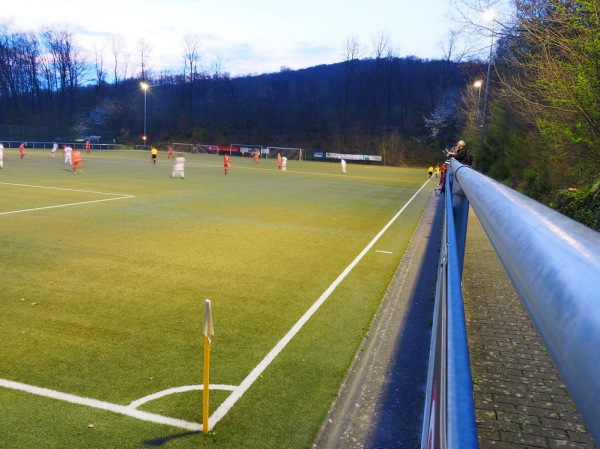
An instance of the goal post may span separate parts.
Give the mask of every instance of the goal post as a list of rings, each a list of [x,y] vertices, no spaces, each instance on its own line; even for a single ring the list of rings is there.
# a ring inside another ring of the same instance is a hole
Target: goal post
[[[289,160],[297,160],[302,161],[305,157],[304,149],[292,147],[281,147],[271,146],[265,147],[261,145],[251,144],[210,145],[208,144],[198,144],[179,142],[172,142],[171,146],[175,152],[195,154],[204,154],[219,155],[228,154],[231,156],[250,156],[256,152],[260,154],[261,158],[276,158],[278,153]]]
[[[278,153],[283,157],[285,157],[289,160],[297,160],[301,161],[304,160],[304,151],[302,148],[284,147],[277,147],[269,146],[271,147],[266,147],[263,151],[267,158],[276,157]]]
[[[198,154],[206,154],[215,155],[230,154],[230,147],[228,146],[219,145],[197,144],[196,147]]]
[[[173,142],[175,143],[171,143],[171,147],[172,147],[174,152],[177,153],[194,153],[194,144],[186,143],[181,143]]]

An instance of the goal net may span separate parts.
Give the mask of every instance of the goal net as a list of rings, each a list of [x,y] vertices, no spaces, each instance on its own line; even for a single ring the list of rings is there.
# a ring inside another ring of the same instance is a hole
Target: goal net
[[[172,147],[174,152],[177,153],[190,153],[192,154],[196,152],[195,150],[195,146],[194,144],[186,143],[172,143],[171,146]]]
[[[227,153],[228,155],[230,152],[230,146],[216,145],[202,145],[198,144],[196,147],[197,153],[201,154],[222,155]]]
[[[276,158],[278,153],[283,157],[285,157],[289,160],[297,160],[301,161],[304,160],[304,150],[300,148],[278,147],[268,147],[262,151],[268,158]]]

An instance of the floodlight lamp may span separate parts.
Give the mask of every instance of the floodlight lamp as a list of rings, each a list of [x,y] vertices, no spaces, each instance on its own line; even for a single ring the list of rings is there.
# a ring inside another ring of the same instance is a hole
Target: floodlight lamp
[[[483,19],[487,22],[491,22],[495,21],[496,17],[496,11],[492,9],[487,9],[489,10],[484,11],[483,15]]]

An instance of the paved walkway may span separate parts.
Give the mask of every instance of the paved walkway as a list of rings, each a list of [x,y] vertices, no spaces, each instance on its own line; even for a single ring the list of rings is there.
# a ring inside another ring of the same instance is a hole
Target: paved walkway
[[[513,449],[520,448],[572,449],[592,449],[596,447],[562,382],[559,375],[525,309],[506,274],[474,212],[470,209],[463,279],[463,291],[468,332],[480,448]]]
[[[463,281],[463,287],[480,449],[575,449],[596,449],[594,443],[570,398],[527,313],[510,282],[475,214],[470,211]],[[431,321],[443,222],[443,196],[432,196],[379,310],[374,323],[349,373],[313,447],[319,449],[415,449],[419,447],[428,359]]]

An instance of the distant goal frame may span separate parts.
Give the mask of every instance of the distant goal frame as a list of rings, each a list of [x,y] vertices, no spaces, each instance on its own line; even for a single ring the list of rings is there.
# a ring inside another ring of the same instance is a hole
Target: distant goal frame
[[[271,157],[270,155],[273,150],[275,154],[279,153],[286,157],[290,159],[289,155],[297,152],[298,156],[297,160],[302,161],[304,160],[304,148],[286,147],[282,147],[268,146],[263,151],[267,158]]]

